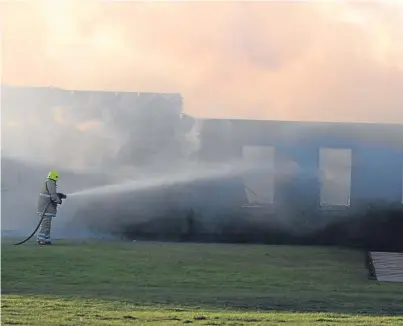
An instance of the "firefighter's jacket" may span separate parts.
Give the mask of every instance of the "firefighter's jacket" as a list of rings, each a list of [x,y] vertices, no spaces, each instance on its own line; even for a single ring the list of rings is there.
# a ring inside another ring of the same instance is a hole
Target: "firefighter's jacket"
[[[43,185],[41,192],[39,196],[38,205],[38,215],[42,215],[48,203],[51,202],[48,206],[44,215],[47,216],[56,216],[57,210],[57,204],[63,203],[57,194],[57,188],[56,181],[49,179],[47,179]]]

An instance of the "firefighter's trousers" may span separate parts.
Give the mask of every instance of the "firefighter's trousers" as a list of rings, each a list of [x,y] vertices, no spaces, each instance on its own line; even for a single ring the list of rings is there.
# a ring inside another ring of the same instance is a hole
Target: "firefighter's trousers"
[[[51,227],[52,219],[56,216],[52,214],[46,214],[43,219],[38,233],[37,236],[37,241],[51,242]]]

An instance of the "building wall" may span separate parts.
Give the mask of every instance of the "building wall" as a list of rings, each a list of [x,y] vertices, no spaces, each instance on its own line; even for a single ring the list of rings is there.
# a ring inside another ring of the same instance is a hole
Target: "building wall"
[[[130,164],[136,161],[141,162],[143,158],[154,157],[156,152],[166,149],[162,156],[169,156],[170,152],[178,151],[176,136],[182,110],[182,98],[180,94],[141,93],[135,92],[93,91],[80,91],[42,87],[26,87],[2,85],[2,146],[6,153],[18,151],[15,145],[18,136],[20,155],[33,156],[42,159],[52,153],[62,161],[81,166],[103,164],[107,162]],[[26,141],[34,136],[39,139],[47,139],[46,144]],[[176,157],[181,155],[176,153],[171,155]],[[144,164],[149,164],[146,159]],[[64,145],[60,146],[61,141]]]
[[[205,161],[225,161],[237,157],[242,160],[242,148],[246,146],[270,146],[275,148],[276,158],[275,203],[280,206],[291,202],[304,201],[306,206],[319,207],[324,196],[330,198],[334,188],[333,205],[344,206],[356,206],[380,201],[398,203],[402,203],[403,129],[402,125],[326,123],[225,120],[205,120],[201,136],[200,160]],[[321,168],[321,153],[326,149],[328,153],[333,152],[333,159],[328,159],[327,168]],[[326,206],[332,206],[332,201],[325,201]],[[334,175],[330,177],[332,170]]]
[[[203,121],[197,146],[199,160],[206,162],[223,162],[241,160],[249,145],[274,148],[273,161],[262,166],[275,166],[265,170],[262,175],[249,175],[246,179],[234,178],[231,182],[231,187],[238,186],[244,190],[233,196],[230,188],[227,192],[228,202],[239,201],[283,205],[290,202],[302,201],[312,207],[318,207],[322,201],[329,202],[328,198],[333,197],[336,203],[348,202],[352,205],[360,205],[366,202],[383,201],[402,202],[403,125],[326,123],[211,119]],[[135,158],[133,152],[139,152],[138,146],[144,145],[157,134],[162,135],[161,139],[175,138],[173,133],[181,127],[176,117],[183,111],[181,94],[163,94],[128,92],[123,93],[115,92],[74,91],[51,88],[18,87],[2,86],[2,128],[8,119],[12,120],[14,112],[20,118],[23,111],[28,122],[33,124],[56,119],[53,114],[58,107],[74,112],[74,118],[79,122],[94,119],[101,119],[115,125],[124,132],[128,133],[127,140],[118,153],[130,153],[121,160],[130,163]],[[341,162],[336,158],[332,164],[333,168],[321,168],[321,151],[325,149],[351,150],[351,163]],[[158,148],[165,148],[169,153],[178,150],[176,145],[171,147],[160,143]],[[215,186],[218,192],[222,191],[222,182],[218,182]],[[254,195],[250,192],[255,185],[260,194]],[[7,143],[8,133],[2,137],[2,142]],[[218,198],[224,196],[213,191]],[[332,176],[332,171],[338,171],[336,176]],[[140,139],[135,145],[133,139]],[[340,195],[340,191],[350,193]],[[173,115],[164,115],[170,111]]]

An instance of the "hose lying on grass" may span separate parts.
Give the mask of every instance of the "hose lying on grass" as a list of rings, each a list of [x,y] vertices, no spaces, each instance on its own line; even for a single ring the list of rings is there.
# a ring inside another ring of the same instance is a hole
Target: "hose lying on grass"
[[[44,211],[42,213],[41,218],[39,222],[33,232],[25,239],[19,242],[14,244],[15,245],[20,245],[26,242],[32,238],[35,234],[39,228],[42,222],[48,207],[49,206],[51,202],[49,201],[45,207]]]

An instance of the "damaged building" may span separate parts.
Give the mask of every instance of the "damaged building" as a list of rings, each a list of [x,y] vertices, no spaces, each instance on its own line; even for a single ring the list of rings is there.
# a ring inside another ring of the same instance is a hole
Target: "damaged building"
[[[117,92],[73,91],[53,88],[2,86],[2,107],[3,153],[13,149],[13,139],[20,131],[14,118],[24,116],[30,125],[30,129],[55,138],[43,148],[30,149],[35,157],[54,150],[57,157],[53,163],[69,161],[73,165],[114,170],[128,165],[141,172],[151,168],[169,173],[178,172],[187,161],[216,166],[233,162],[248,162],[256,168],[235,175],[191,180],[177,184],[173,183],[156,188],[113,196],[109,201],[104,198],[94,198],[76,213],[86,218],[81,223],[87,227],[139,237],[165,236],[196,237],[195,233],[214,238],[214,234],[253,234],[254,239],[268,237],[260,231],[274,228],[291,230],[295,235],[327,225],[330,219],[355,216],[373,204],[401,209],[403,198],[403,126],[398,124],[338,123],[244,120],[236,119],[197,119],[185,114],[181,94],[168,94]],[[55,146],[59,143],[66,143],[65,147]]]

